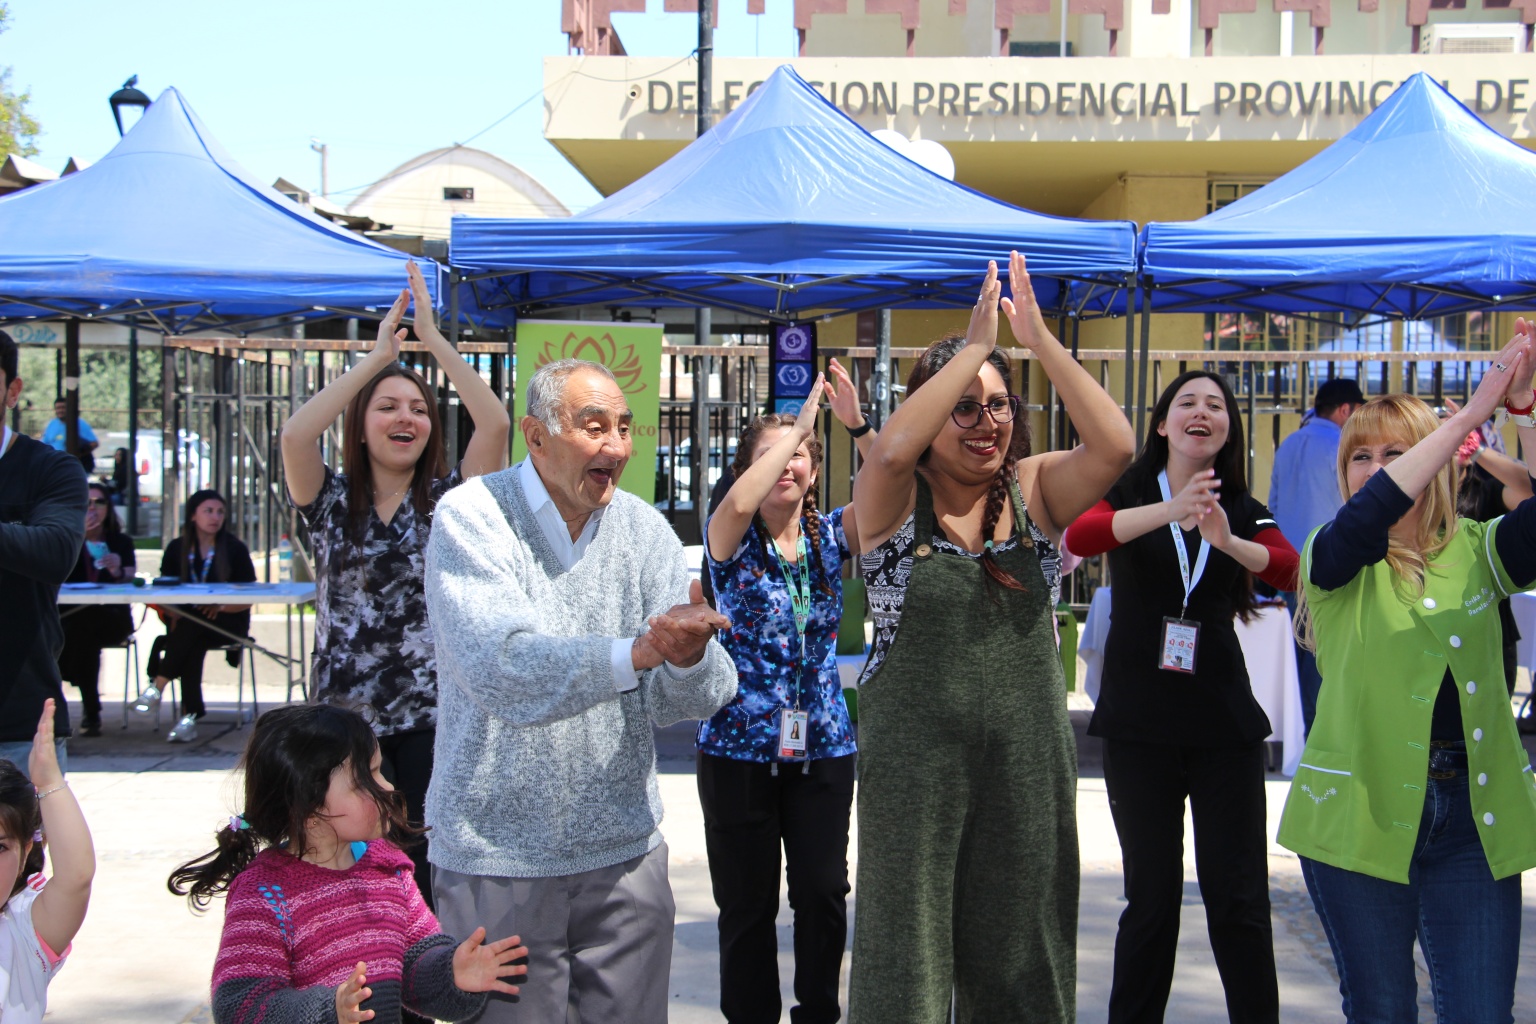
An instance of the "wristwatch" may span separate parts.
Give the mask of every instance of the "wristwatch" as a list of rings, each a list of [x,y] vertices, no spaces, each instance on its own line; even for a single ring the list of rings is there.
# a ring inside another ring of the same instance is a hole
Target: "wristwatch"
[[[873,430],[873,425],[867,418],[861,425],[855,428],[847,428],[850,437],[857,438],[865,435]]]

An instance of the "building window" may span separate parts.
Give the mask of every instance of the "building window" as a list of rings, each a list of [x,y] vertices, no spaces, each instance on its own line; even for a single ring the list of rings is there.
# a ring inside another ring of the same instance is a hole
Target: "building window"
[[[471,187],[443,187],[443,199],[446,201],[464,201],[469,202],[474,200],[474,189]]]

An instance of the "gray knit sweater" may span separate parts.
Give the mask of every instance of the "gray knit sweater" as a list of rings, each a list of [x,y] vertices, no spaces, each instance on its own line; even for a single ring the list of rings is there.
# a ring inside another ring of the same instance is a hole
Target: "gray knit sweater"
[[[614,687],[612,639],[640,636],[649,617],[686,600],[688,576],[682,547],[666,520],[645,502],[620,490],[605,511],[595,537],[579,562],[567,572],[548,544],[522,490],[515,467],[469,481],[447,493],[437,506],[426,558],[425,588],[436,643],[439,699],[434,769],[426,803],[430,862],[461,874],[501,877],[545,877],[580,873],[623,862],[658,847],[663,810],[656,781],[652,725],[710,716],[736,695],[736,668],[717,640],[711,640],[703,660],[680,680],[663,668],[640,672],[640,687],[620,695]]]

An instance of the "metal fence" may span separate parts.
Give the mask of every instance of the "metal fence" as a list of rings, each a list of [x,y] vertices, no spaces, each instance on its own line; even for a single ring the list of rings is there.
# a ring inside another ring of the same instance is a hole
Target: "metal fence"
[[[286,503],[278,441],[281,425],[292,410],[348,368],[373,343],[317,340],[169,338],[164,349],[163,422],[168,425],[163,468],[161,534],[167,540],[176,533],[182,501],[200,486],[218,487],[230,500],[231,526],[273,570],[278,539],[288,533],[302,554],[308,550],[302,527]],[[732,457],[742,429],[768,402],[768,348],[764,345],[667,345],[663,349],[663,384],[656,467],[630,467],[629,474],[655,472],[654,501],[686,543],[699,543],[704,503]],[[1465,400],[1493,353],[1193,351],[1153,351],[1147,368],[1149,405],[1174,375],[1198,366],[1224,375],[1238,397],[1250,444],[1250,474],[1260,445],[1279,446],[1283,416],[1307,412],[1318,382],[1332,376],[1354,376],[1368,394],[1407,390],[1439,406],[1447,397]],[[1006,348],[1015,363],[1015,386],[1025,403],[1037,451],[1063,449],[1077,442],[1069,417],[1050,381],[1035,380],[1038,370],[1025,350]],[[853,441],[826,416],[822,437],[828,457],[822,493],[830,500],[846,500],[858,462]],[[504,342],[461,343],[460,353],[479,369],[516,415],[517,398],[511,391],[511,346]],[[449,439],[460,453],[473,427],[420,345],[406,344],[402,356],[439,389]],[[1078,360],[1107,389],[1122,394],[1127,370],[1124,350],[1082,349]],[[820,348],[822,364],[835,357],[848,369],[867,406],[874,347]],[[1085,605],[1102,574],[1093,565],[1072,577],[1067,597],[1074,604]],[[890,379],[900,386],[921,348],[893,348]],[[327,464],[339,467],[342,438],[334,426],[321,443]],[[1124,405],[1132,423],[1147,411]]]

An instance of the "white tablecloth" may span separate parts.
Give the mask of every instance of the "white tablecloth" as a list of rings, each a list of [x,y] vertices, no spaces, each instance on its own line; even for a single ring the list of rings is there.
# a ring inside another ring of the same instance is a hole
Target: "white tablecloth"
[[[1267,715],[1274,731],[1268,739],[1282,743],[1282,772],[1288,776],[1294,775],[1304,747],[1303,721],[1290,615],[1285,606],[1265,606],[1250,623],[1236,623],[1236,632],[1243,651],[1254,696]],[[1097,700],[1103,668],[1103,653],[1110,626],[1110,589],[1102,586],[1095,593],[1079,640],[1079,654],[1087,665],[1083,691],[1093,700]]]

